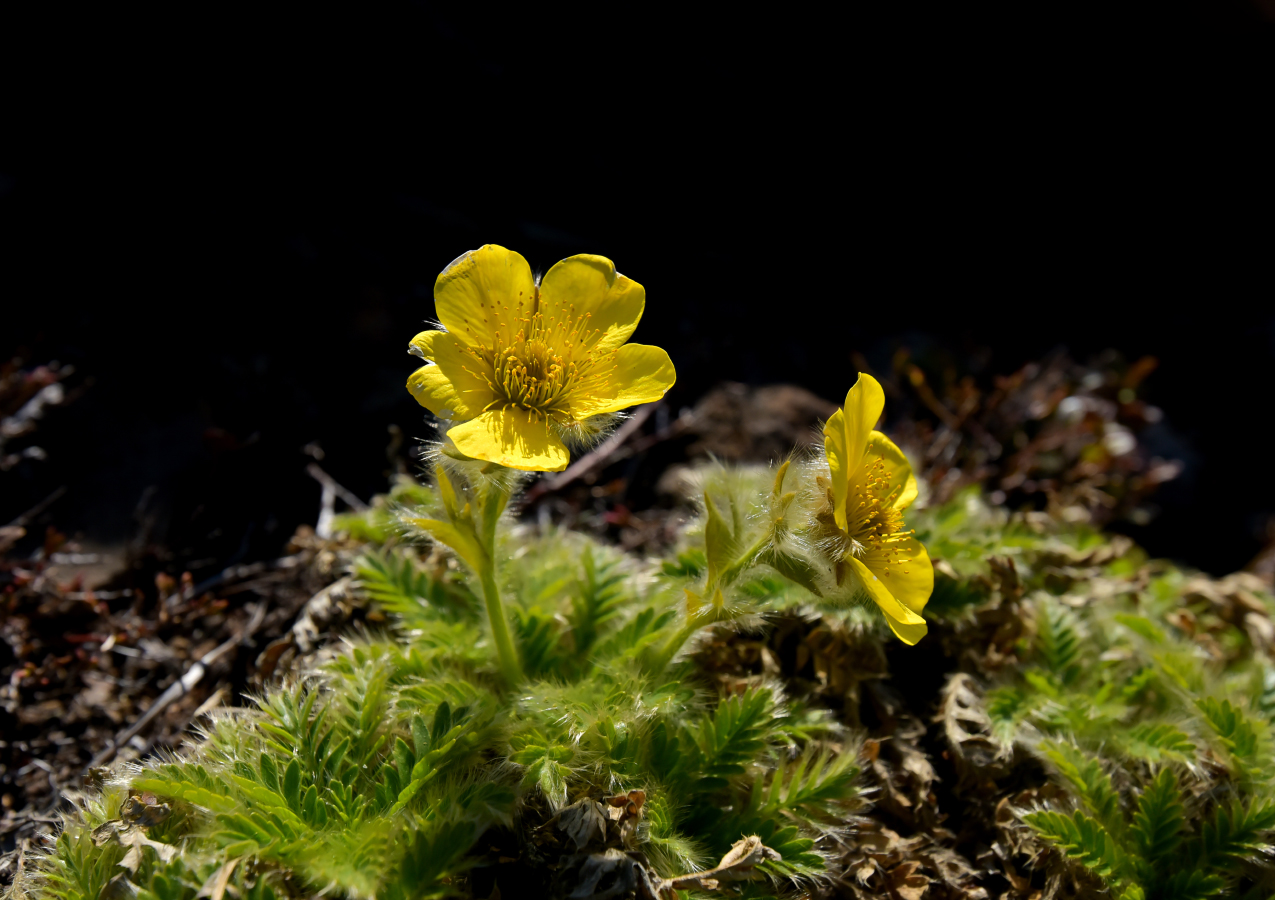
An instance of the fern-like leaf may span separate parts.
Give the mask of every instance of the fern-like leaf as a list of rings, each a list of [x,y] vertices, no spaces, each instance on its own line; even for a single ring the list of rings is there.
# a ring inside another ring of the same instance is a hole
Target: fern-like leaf
[[[627,598],[623,589],[625,576],[617,561],[613,560],[600,565],[595,562],[592,548],[586,545],[581,560],[583,577],[577,580],[569,618],[576,657],[582,661],[592,649],[603,627],[618,616]]]
[[[1195,745],[1186,734],[1174,726],[1166,723],[1147,724],[1138,725],[1130,731],[1127,741],[1127,750],[1133,756],[1155,763],[1168,759],[1180,760],[1189,757],[1195,753]]]
[[[773,815],[785,812],[806,820],[835,822],[844,819],[844,803],[857,797],[858,793],[854,783],[860,772],[854,753],[845,753],[832,757],[807,753],[798,759],[789,770],[782,763],[774,772],[764,808],[766,814]]]
[[[1045,746],[1045,754],[1058,768],[1061,773],[1073,786],[1089,810],[1106,829],[1117,835],[1123,831],[1124,823],[1120,810],[1119,797],[1108,774],[1097,760],[1082,753],[1073,746],[1066,744],[1051,744]]]
[[[1070,858],[1078,862],[1095,875],[1110,880],[1117,880],[1123,868],[1121,855],[1116,842],[1100,822],[1078,811],[1069,816],[1063,813],[1044,810],[1024,815],[1024,820],[1040,835],[1056,845]]]
[[[1210,727],[1233,757],[1240,768],[1250,771],[1258,767],[1262,761],[1258,759],[1259,741],[1257,728],[1244,714],[1242,710],[1224,699],[1205,698],[1196,704]]]
[[[377,895],[393,900],[422,900],[456,895],[450,883],[450,877],[463,869],[463,857],[477,837],[477,829],[473,823],[462,822],[414,834],[407,846],[391,883]]]
[[[1166,768],[1161,770],[1139,798],[1138,808],[1133,817],[1131,829],[1140,857],[1148,863],[1154,865],[1169,858],[1181,841],[1181,833],[1184,822],[1184,811],[1176,778],[1172,771]]]
[[[515,752],[510,755],[510,761],[525,767],[522,783],[524,787],[538,786],[554,810],[566,804],[567,790],[566,779],[572,773],[568,764],[576,755],[571,747],[564,746],[538,732],[533,732],[515,738],[514,744]]]
[[[1072,683],[1081,672],[1081,653],[1083,633],[1075,614],[1054,599],[1042,600],[1039,606],[1037,643],[1040,655],[1047,668],[1064,685]]]
[[[1255,803],[1247,809],[1237,803],[1232,805],[1219,805],[1211,821],[1206,822],[1192,848],[1197,867],[1202,870],[1219,869],[1226,870],[1232,861],[1246,858],[1264,851],[1268,846],[1263,834],[1275,827],[1275,803]]]
[[[526,609],[514,607],[514,636],[524,671],[530,676],[540,676],[557,670],[562,656],[560,623],[554,614],[537,607]]]
[[[597,644],[593,657],[599,659],[622,658],[635,658],[666,636],[664,629],[676,620],[678,614],[673,610],[665,610],[661,612],[649,607],[640,611],[621,628],[607,636]]]
[[[700,756],[699,773],[701,777],[692,787],[696,791],[711,791],[725,786],[729,777],[744,773],[744,763],[753,758],[764,745],[767,726],[772,716],[772,699],[770,691],[765,689],[752,689],[743,694],[722,700],[713,716],[701,720],[695,734]]]
[[[354,562],[353,569],[359,587],[367,596],[410,628],[440,618],[469,617],[477,606],[474,596],[463,586],[431,577],[408,552],[396,549],[370,550]]]
[[[1164,881],[1159,896],[1169,900],[1213,900],[1218,897],[1225,885],[1224,879],[1218,875],[1208,873],[1199,869],[1186,869],[1175,873]]]

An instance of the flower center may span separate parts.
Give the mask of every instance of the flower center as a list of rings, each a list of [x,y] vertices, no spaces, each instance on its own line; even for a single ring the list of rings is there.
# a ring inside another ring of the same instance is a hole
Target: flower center
[[[594,392],[606,384],[614,367],[615,351],[597,352],[593,347],[598,330],[588,328],[591,314],[577,317],[573,306],[563,313],[546,315],[538,309],[526,315],[511,314],[506,306],[499,313],[490,346],[470,349],[472,354],[490,364],[494,375],[486,377],[486,366],[478,368],[496,397],[483,411],[516,407],[567,425],[574,420],[570,407],[572,397]]]
[[[889,546],[911,533],[899,533],[903,523],[903,513],[892,505],[903,485],[891,487],[889,474],[883,460],[877,459],[875,464],[863,471],[849,489],[846,504],[847,531],[850,538],[864,549],[890,552]]]
[[[835,501],[831,486],[821,475],[817,481],[826,493],[827,504],[817,514],[826,548],[837,558],[837,583],[841,584],[847,570],[843,561],[851,556],[859,559],[880,575],[887,576],[902,562],[899,557],[914,534],[913,530],[901,530],[904,523],[903,513],[892,505],[903,487],[902,482],[891,487],[891,479],[884,461],[878,458],[859,473],[849,486],[846,501],[847,527],[844,531],[836,522],[834,513]]]

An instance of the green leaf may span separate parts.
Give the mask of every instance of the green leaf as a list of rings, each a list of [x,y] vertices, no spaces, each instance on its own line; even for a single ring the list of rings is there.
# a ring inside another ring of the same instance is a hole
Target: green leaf
[[[1038,628],[1037,639],[1038,649],[1045,665],[1064,685],[1072,683],[1081,672],[1081,657],[1082,633],[1076,615],[1053,598],[1045,598],[1038,606],[1037,624]]]
[[[704,552],[696,548],[692,548],[677,554],[676,562],[665,561],[660,565],[663,573],[671,577],[697,578],[707,569],[707,558]]]
[[[298,761],[294,758],[289,763],[285,771],[283,782],[283,795],[291,809],[295,812],[300,812],[300,795],[301,769]]]
[[[632,597],[623,588],[627,578],[615,559],[599,566],[595,561],[592,547],[586,544],[581,560],[583,577],[576,581],[569,618],[574,652],[577,659],[582,661],[588,656],[604,627],[618,617],[624,605]]]
[[[775,548],[759,557],[758,562],[768,565],[785,577],[809,591],[817,597],[823,596],[817,582],[818,572],[808,561],[782,552]]]
[[[768,795],[759,812],[764,817],[773,817],[783,814],[803,820],[818,828],[820,823],[838,824],[845,820],[846,810],[843,804],[858,797],[860,793],[855,783],[860,773],[855,755],[851,753],[832,755],[810,751],[798,758],[790,769],[781,759],[773,774]],[[754,790],[760,794],[762,790],[760,781]]]
[[[132,779],[132,785],[135,790],[152,792],[161,797],[169,797],[185,800],[193,805],[205,808],[217,813],[230,812],[238,807],[237,801],[231,797],[188,782],[176,782],[165,779],[144,776]]]
[[[464,858],[481,831],[474,823],[457,821],[444,824],[439,828],[414,833],[390,880],[398,890],[398,898],[425,898],[455,896],[455,890],[450,877],[463,871]]]
[[[530,676],[546,676],[559,669],[563,654],[561,622],[556,612],[535,607],[528,609],[514,607],[513,631],[519,657],[522,661],[524,671]]]
[[[349,737],[344,737],[336,746],[332,748],[322,766],[324,773],[330,777],[336,775],[340,770],[341,764],[345,756],[349,749],[350,743]]]
[[[1210,727],[1241,766],[1247,769],[1256,767],[1262,761],[1257,758],[1258,750],[1258,733],[1254,724],[1248,720],[1240,708],[1232,705],[1228,699],[1219,701],[1214,698],[1205,698],[1196,702]]]
[[[431,743],[429,730],[420,714],[416,713],[412,715],[411,726],[414,756],[419,758],[425,755],[429,748]]]
[[[394,748],[394,761],[396,770],[402,783],[406,783],[410,778],[411,773],[416,761],[412,750],[402,738],[396,738]]]
[[[371,550],[355,560],[353,567],[358,586],[369,598],[402,621],[405,627],[418,629],[440,619],[449,620],[473,615],[477,606],[477,600],[464,585],[435,579],[420,567],[412,554],[402,550],[393,549],[384,551]]]
[[[1078,811],[1069,816],[1055,811],[1040,811],[1024,815],[1024,820],[1043,837],[1056,845],[1070,858],[1077,861],[1094,874],[1105,879],[1114,879],[1123,868],[1121,856],[1115,841],[1100,822]]]
[[[1275,803],[1255,803],[1246,808],[1237,803],[1227,806],[1218,806],[1211,821],[1205,823],[1199,838],[1193,842],[1189,854],[1197,860],[1197,866],[1204,870],[1215,868],[1228,870],[1232,860],[1248,858],[1266,850],[1265,833],[1275,827]]]
[[[273,791],[279,791],[279,784],[277,768],[272,757],[263,752],[260,757],[259,765],[263,783]]]
[[[256,840],[242,840],[227,845],[222,848],[222,853],[229,859],[245,856],[256,851],[260,846]]]
[[[452,727],[450,704],[446,701],[442,701],[436,709],[431,730],[432,736],[432,743],[438,744]]]
[[[1126,681],[1120,688],[1120,697],[1126,703],[1135,703],[1156,681],[1156,670],[1149,666],[1141,669]]]
[[[1077,791],[1084,803],[1106,829],[1118,834],[1123,830],[1124,822],[1120,813],[1119,798],[1110,777],[1097,760],[1087,756],[1071,745],[1059,743],[1043,744],[1045,754]]]
[[[570,747],[554,744],[529,743],[520,750],[511,755],[510,760],[526,767],[522,781],[523,787],[539,786],[552,808],[557,809],[565,805],[567,798],[566,780],[572,771],[565,763],[573,758],[574,752]]]
[[[1164,723],[1148,723],[1137,726],[1130,730],[1127,741],[1128,750],[1131,755],[1155,763],[1165,759],[1182,759],[1195,754],[1195,745],[1186,734],[1174,726]]]
[[[1146,617],[1120,613],[1114,616],[1116,621],[1155,644],[1165,643],[1166,639],[1165,632]]]
[[[710,587],[716,584],[721,575],[733,562],[736,549],[736,537],[730,526],[721,515],[710,495],[705,491],[704,499],[707,518],[705,526],[705,552],[708,570],[707,583]]]
[[[1188,869],[1177,872],[1165,880],[1160,895],[1168,900],[1215,900],[1221,893],[1225,885],[1224,879],[1219,876],[1196,869]]]
[[[316,785],[310,784],[302,798],[301,807],[303,816],[307,822],[313,822],[317,819],[318,795]]]
[[[1134,815],[1131,830],[1141,857],[1149,863],[1155,864],[1168,859],[1181,842],[1181,833],[1184,823],[1184,810],[1176,778],[1172,771],[1166,768],[1161,770],[1139,798],[1137,810]]]
[[[721,702],[712,716],[701,719],[695,733],[701,761],[699,767],[700,779],[691,785],[692,791],[705,792],[714,790],[728,778],[744,772],[744,766],[764,747],[766,734],[771,720],[773,698],[769,690],[753,688],[742,695],[727,698]]]
[[[476,537],[467,529],[463,531],[451,523],[429,518],[406,517],[404,522],[425,532],[438,542],[451,548],[476,572],[482,571],[485,558],[485,554]]]

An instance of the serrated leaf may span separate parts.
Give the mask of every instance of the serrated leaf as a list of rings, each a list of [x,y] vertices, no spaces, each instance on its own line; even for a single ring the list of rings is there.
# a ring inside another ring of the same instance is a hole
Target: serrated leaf
[[[1122,866],[1116,843],[1100,822],[1078,811],[1069,816],[1065,814],[1051,811],[1040,811],[1024,815],[1024,820],[1043,837],[1055,844],[1069,857],[1079,862],[1094,874],[1104,878],[1110,878],[1116,875]]]
[[[291,809],[295,812],[300,810],[300,795],[301,773],[299,762],[294,758],[289,763],[285,771],[283,781],[283,795]]]
[[[307,821],[313,822],[317,818],[318,796],[316,785],[310,784],[302,798],[301,806],[304,817]]]
[[[1046,598],[1039,603],[1037,621],[1037,643],[1040,655],[1046,667],[1064,685],[1072,683],[1081,672],[1081,658],[1082,634],[1079,623],[1074,613],[1052,598]]]
[[[402,738],[396,738],[394,748],[394,762],[397,773],[402,781],[406,782],[409,778],[416,761],[412,750]]]
[[[265,753],[262,753],[259,762],[259,766],[262,777],[262,782],[272,790],[277,792],[279,789],[279,784],[277,768],[272,757]]]
[[[1129,752],[1133,755],[1151,762],[1158,762],[1166,758],[1179,759],[1189,756],[1195,752],[1195,746],[1188,736],[1179,729],[1166,723],[1149,723],[1137,726],[1129,732],[1128,743]]]
[[[421,715],[417,713],[412,716],[411,727],[413,742],[413,751],[416,758],[421,758],[428,752],[430,745],[430,732]]]
[[[1198,839],[1192,843],[1190,855],[1197,859],[1197,867],[1206,870],[1213,868],[1228,868],[1231,860],[1248,858],[1264,851],[1267,846],[1266,833],[1275,827],[1275,804],[1255,802],[1246,808],[1238,803],[1218,806],[1211,821],[1206,822]]]
[[[420,529],[430,535],[434,540],[449,547],[476,572],[482,571],[485,555],[476,537],[467,531],[463,531],[450,523],[428,518],[406,517],[405,522]]]
[[[328,776],[332,776],[339,772],[341,764],[350,746],[350,739],[346,736],[330,751],[323,765],[323,769]]]
[[[707,519],[705,525],[705,554],[708,568],[707,585],[714,585],[734,560],[736,537],[730,526],[722,516],[710,495],[705,491],[704,498]]]
[[[1259,762],[1256,758],[1258,750],[1258,734],[1254,723],[1250,722],[1239,707],[1232,705],[1229,700],[1217,700],[1213,698],[1205,698],[1195,702],[1210,727],[1241,765],[1252,766]]]
[[[1165,643],[1166,638],[1165,632],[1146,617],[1129,614],[1119,613],[1114,616],[1116,621],[1155,644]]]
[[[162,797],[170,797],[185,800],[193,805],[205,808],[217,813],[225,813],[236,809],[238,805],[234,798],[189,783],[168,781],[164,779],[143,776],[132,780],[133,789],[140,791],[150,791]]]
[[[771,567],[785,577],[804,588],[817,597],[823,596],[817,582],[818,573],[814,566],[805,560],[782,552],[776,549],[760,557],[758,561]]]
[[[1123,820],[1120,814],[1119,797],[1115,790],[1110,777],[1097,759],[1087,756],[1068,744],[1055,743],[1043,745],[1046,756],[1056,765],[1063,776],[1070,782],[1089,809],[1105,828],[1117,833],[1123,829]]]
[[[1161,896],[1175,900],[1215,900],[1225,886],[1225,881],[1217,875],[1196,869],[1189,869],[1172,874],[1164,883]]]
[[[1154,864],[1168,858],[1181,842],[1181,833],[1184,823],[1184,811],[1176,778],[1171,770],[1165,768],[1160,771],[1152,782],[1139,797],[1137,810],[1134,814],[1131,829],[1141,857],[1148,862]]]

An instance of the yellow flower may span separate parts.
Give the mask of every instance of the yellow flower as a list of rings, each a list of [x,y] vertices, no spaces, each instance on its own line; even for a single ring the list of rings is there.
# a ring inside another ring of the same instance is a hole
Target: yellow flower
[[[563,440],[589,434],[587,419],[660,399],[675,381],[675,370],[666,352],[657,347],[625,343],[639,322],[645,306],[644,287],[617,273],[610,259],[593,255],[577,255],[557,263],[537,282],[523,256],[499,246],[487,245],[456,258],[437,278],[434,291],[438,319],[446,330],[424,331],[412,339],[410,351],[432,363],[414,371],[406,386],[419,403],[440,417],[458,422],[446,434],[463,455],[527,471],[561,471],[570,458]]]
[[[884,395],[880,384],[871,376],[862,373],[849,391],[843,409],[834,414],[825,425],[823,434],[832,483],[825,485],[830,510],[824,510],[824,525],[836,548],[838,584],[851,573],[884,613],[893,632],[909,646],[925,635],[928,627],[920,614],[933,590],[933,566],[924,547],[911,532],[903,529],[903,511],[917,498],[917,484],[906,458],[894,443],[873,428],[884,408]]]

